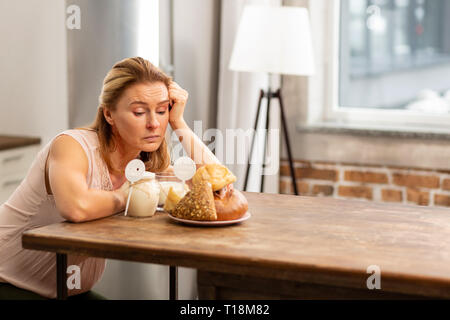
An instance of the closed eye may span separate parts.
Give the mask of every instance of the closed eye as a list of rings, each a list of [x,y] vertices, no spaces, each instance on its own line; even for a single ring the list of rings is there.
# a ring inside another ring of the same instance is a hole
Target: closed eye
[[[137,116],[141,116],[145,114],[145,112],[135,112],[133,113]]]

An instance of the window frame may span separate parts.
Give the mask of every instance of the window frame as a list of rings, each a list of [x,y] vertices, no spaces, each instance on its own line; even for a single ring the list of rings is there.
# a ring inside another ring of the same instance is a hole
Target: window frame
[[[316,54],[316,74],[308,79],[308,108],[307,125],[317,125],[322,123],[360,127],[365,126],[378,127],[393,127],[398,131],[424,130],[430,132],[450,130],[450,114],[428,114],[409,110],[393,109],[395,110],[361,108],[339,107],[339,61],[340,39],[340,12],[341,0],[333,0],[333,4],[326,0],[315,0],[309,2],[314,45]]]

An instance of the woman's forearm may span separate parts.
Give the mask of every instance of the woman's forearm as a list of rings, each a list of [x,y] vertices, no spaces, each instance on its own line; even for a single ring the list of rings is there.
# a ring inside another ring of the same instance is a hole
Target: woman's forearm
[[[184,120],[175,123],[171,123],[171,126],[177,135],[184,149],[187,153],[190,158],[193,159],[197,166],[197,168],[205,164],[212,163],[221,163],[203,142],[189,127]]]

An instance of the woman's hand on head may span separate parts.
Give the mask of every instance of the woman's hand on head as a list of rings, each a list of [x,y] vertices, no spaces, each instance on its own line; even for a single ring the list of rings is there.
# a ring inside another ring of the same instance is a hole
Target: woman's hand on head
[[[169,87],[169,95],[170,103],[172,107],[169,116],[169,123],[172,125],[184,121],[183,116],[188,97],[188,92],[179,86],[176,82],[172,81]]]

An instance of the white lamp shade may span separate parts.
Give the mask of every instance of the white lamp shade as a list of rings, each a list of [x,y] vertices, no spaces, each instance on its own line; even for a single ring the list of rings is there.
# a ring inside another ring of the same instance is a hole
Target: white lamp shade
[[[278,74],[299,75],[312,75],[314,71],[314,62],[308,9],[296,7],[252,6],[245,6],[243,12],[235,41],[229,66],[230,70],[248,72],[262,72]]]

